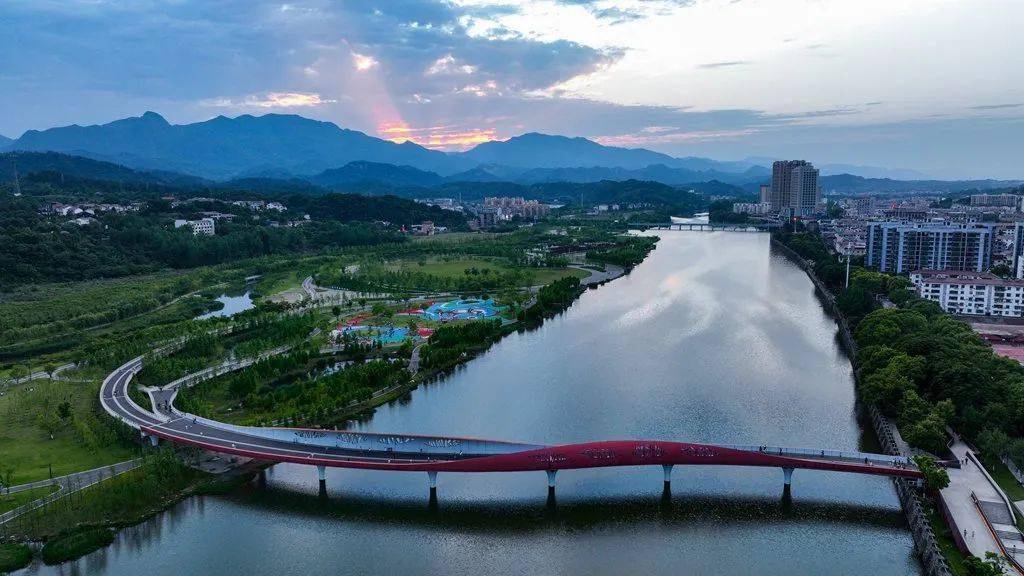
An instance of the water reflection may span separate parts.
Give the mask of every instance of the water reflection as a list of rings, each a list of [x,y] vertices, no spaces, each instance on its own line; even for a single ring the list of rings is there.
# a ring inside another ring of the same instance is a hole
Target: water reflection
[[[223,294],[214,300],[223,304],[222,308],[196,316],[195,319],[199,320],[216,317],[229,317],[233,315],[256,307],[250,296],[250,292],[247,291],[242,294],[237,296],[232,296],[227,294]]]

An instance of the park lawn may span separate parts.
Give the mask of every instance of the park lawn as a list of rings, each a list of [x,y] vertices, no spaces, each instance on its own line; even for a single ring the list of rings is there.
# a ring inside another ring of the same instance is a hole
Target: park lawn
[[[136,456],[132,450],[115,442],[90,448],[80,439],[78,431],[72,422],[59,426],[51,440],[39,421],[38,401],[44,397],[66,399],[71,404],[73,418],[78,418],[95,426],[103,424],[97,420],[107,418],[106,414],[98,414],[98,382],[83,383],[54,382],[47,380],[38,380],[10,388],[0,398],[0,421],[5,422],[0,428],[0,454],[4,455],[1,472],[6,475],[6,467],[10,466],[13,485],[22,484],[50,477],[51,469],[54,477],[128,460]]]
[[[0,514],[7,512],[40,498],[46,496],[59,488],[51,485],[13,493],[9,494],[4,493],[0,493]]]
[[[465,276],[467,270],[475,268],[479,270],[488,269],[493,273],[504,273],[516,269],[500,261],[475,258],[476,259],[461,259],[448,261],[434,259],[428,260],[421,266],[418,261],[410,260],[404,260],[388,265],[392,270],[413,271],[444,277],[460,277]],[[583,278],[589,275],[586,271],[573,268],[524,268],[533,274],[533,285],[543,285],[568,276]]]

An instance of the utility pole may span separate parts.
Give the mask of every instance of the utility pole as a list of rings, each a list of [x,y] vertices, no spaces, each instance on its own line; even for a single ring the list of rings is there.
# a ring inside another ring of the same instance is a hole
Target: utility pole
[[[848,289],[849,285],[850,270],[851,248],[851,244],[849,241],[846,245],[845,253],[846,257],[846,267],[845,284],[844,289]]]

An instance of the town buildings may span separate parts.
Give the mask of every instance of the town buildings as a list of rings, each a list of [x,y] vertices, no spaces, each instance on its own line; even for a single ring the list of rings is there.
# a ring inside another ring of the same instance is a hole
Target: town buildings
[[[1012,317],[1024,317],[1024,280],[1006,280],[989,273],[927,270],[918,270],[910,273],[910,278],[921,297],[936,302],[946,311],[952,314]]]
[[[496,209],[500,218],[505,219],[510,219],[516,216],[528,219],[536,220],[547,216],[550,212],[550,207],[536,200],[526,200],[522,197],[487,197],[484,201],[484,207]]]

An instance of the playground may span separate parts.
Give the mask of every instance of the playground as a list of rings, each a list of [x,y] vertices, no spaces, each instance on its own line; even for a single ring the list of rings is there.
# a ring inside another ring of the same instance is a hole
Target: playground
[[[495,305],[493,299],[459,299],[441,303],[433,303],[426,308],[415,312],[428,319],[437,321],[482,319],[495,317],[501,312],[503,308]]]

